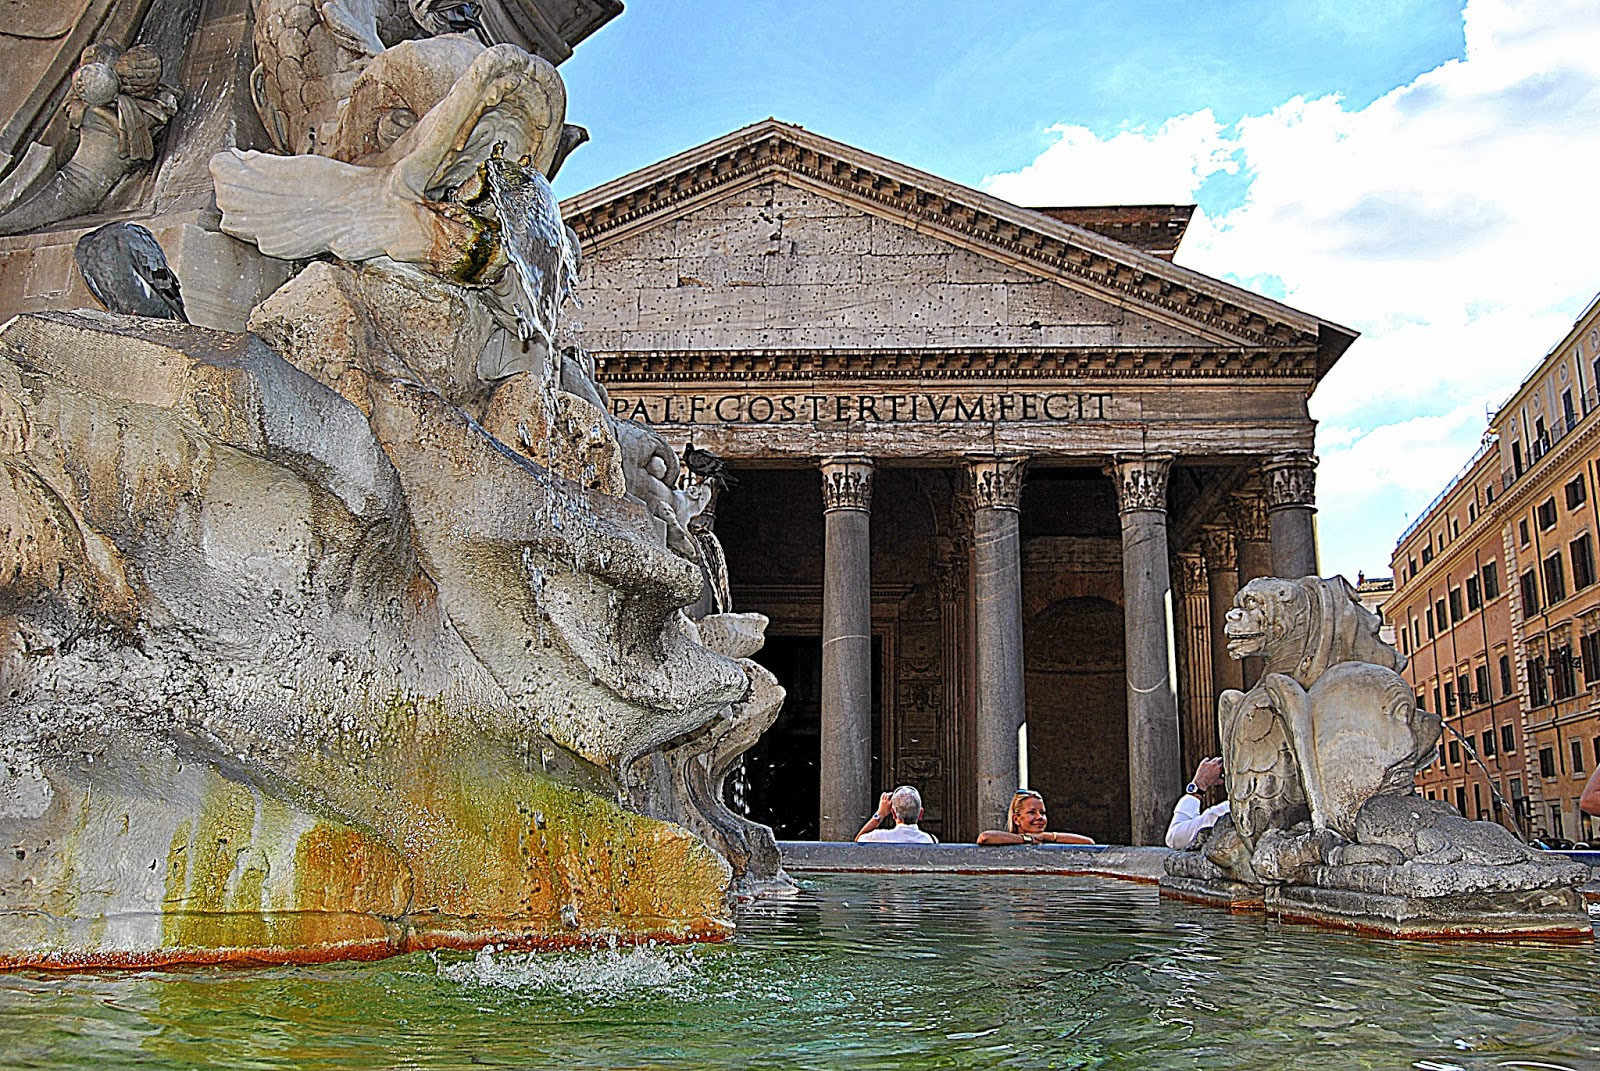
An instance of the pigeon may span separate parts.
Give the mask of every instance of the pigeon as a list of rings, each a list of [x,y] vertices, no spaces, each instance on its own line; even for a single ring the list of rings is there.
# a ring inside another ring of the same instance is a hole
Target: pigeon
[[[586,128],[577,124],[565,123],[560,133],[555,157],[548,170],[547,178],[553,182],[566,157],[578,147],[590,140],[590,134]]]
[[[738,483],[728,471],[727,463],[712,452],[696,448],[690,443],[686,445],[683,457],[684,466],[694,475],[704,481],[712,484],[720,490],[724,490]]]
[[[181,296],[178,279],[169,267],[161,247],[150,231],[136,223],[118,222],[101,227],[82,236],[73,254],[90,292],[111,312],[188,322]]]

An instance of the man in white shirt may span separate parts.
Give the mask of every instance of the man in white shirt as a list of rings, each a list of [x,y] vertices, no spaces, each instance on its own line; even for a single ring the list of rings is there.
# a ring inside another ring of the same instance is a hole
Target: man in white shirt
[[[1193,780],[1186,786],[1185,793],[1177,802],[1165,839],[1168,847],[1177,850],[1186,850],[1194,847],[1203,831],[1213,826],[1223,816],[1229,813],[1229,805],[1226,800],[1202,811],[1201,805],[1203,794],[1223,780],[1223,760],[1219,757],[1211,757],[1201,761],[1195,772]]]
[[[919,792],[911,786],[900,786],[892,791],[881,794],[877,812],[869,818],[855,838],[856,842],[877,843],[936,843],[935,837],[917,828],[923,813],[923,807]],[[894,821],[892,826],[884,827],[892,814]]]

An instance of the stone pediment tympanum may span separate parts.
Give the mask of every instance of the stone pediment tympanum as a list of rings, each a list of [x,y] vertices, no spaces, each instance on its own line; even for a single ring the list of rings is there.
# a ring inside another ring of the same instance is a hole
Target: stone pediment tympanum
[[[771,356],[872,351],[875,360],[975,362],[974,367],[1023,367],[1042,362],[1062,371],[1164,369],[1214,374],[1264,368],[1315,383],[1355,337],[1346,329],[1039,211],[1021,207],[769,119],[570,199],[562,207],[584,245],[582,339],[614,372],[643,371],[642,362],[670,362],[674,354],[704,357],[708,374],[719,372],[714,354]]]

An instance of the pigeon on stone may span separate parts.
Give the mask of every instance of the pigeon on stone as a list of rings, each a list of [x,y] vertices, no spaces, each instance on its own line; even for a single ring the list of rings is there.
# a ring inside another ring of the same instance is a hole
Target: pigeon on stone
[[[137,223],[119,222],[101,227],[83,236],[76,245],[74,256],[89,290],[108,310],[116,313],[188,322],[181,296],[178,279],[169,267],[161,247],[151,232]]]
[[[684,466],[694,475],[704,481],[712,484],[720,490],[724,490],[736,484],[736,479],[729,473],[727,463],[712,452],[694,447],[691,442],[686,445],[683,457]]]

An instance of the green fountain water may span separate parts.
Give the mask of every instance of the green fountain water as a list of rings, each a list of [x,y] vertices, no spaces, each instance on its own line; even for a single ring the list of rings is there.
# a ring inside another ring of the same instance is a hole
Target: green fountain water
[[[36,1068],[462,1068],[949,1067],[1186,1068],[1190,1067],[1579,1068],[1600,1066],[1600,956],[1593,942],[1396,942],[1285,925],[1157,899],[1154,888],[1086,878],[869,875],[806,882],[797,898],[747,910],[731,943],[558,954],[411,955],[372,965],[120,974],[16,974],[0,977],[0,1049],[8,1066]]]

